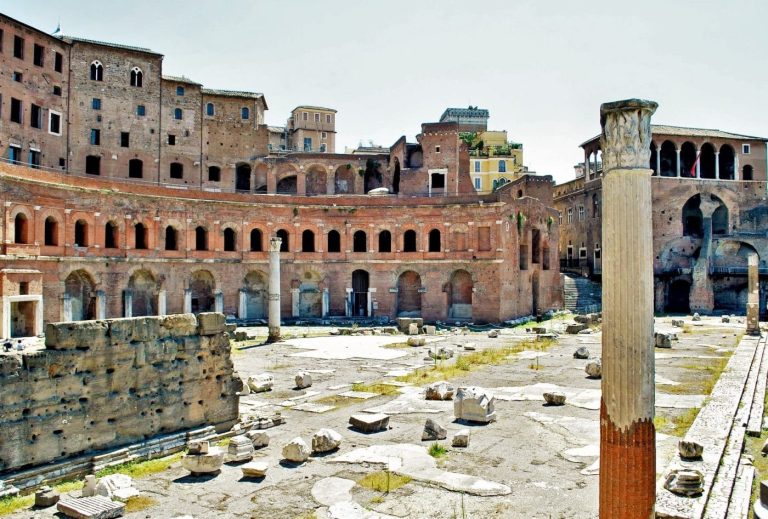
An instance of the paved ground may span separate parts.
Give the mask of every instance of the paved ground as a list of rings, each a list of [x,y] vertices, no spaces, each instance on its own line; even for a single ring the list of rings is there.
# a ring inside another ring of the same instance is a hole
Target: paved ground
[[[234,353],[235,366],[243,378],[267,371],[275,375],[275,390],[242,398],[242,413],[281,409],[288,423],[269,430],[271,445],[256,452],[256,459],[270,462],[269,474],[262,481],[244,480],[237,465],[226,465],[217,478],[191,478],[178,464],[165,472],[136,482],[138,488],[158,501],[154,507],[127,515],[133,518],[172,518],[186,514],[199,518],[219,517],[290,518],[302,517],[518,518],[592,518],[597,516],[598,410],[600,381],[587,379],[583,369],[587,361],[572,358],[576,347],[586,346],[594,356],[600,356],[600,334],[563,336],[546,352],[524,351],[501,364],[479,368],[452,382],[457,385],[475,385],[495,390],[498,421],[486,426],[472,426],[469,449],[450,448],[450,437],[465,425],[454,422],[451,402],[426,402],[419,386],[403,387],[398,394],[367,399],[339,399],[339,394],[350,390],[353,382],[373,383],[388,380],[422,365],[431,365],[426,352],[437,345],[461,352],[463,344],[474,343],[478,349],[499,347],[531,337],[521,329],[505,330],[495,340],[480,334],[442,336],[426,347],[386,347],[387,343],[403,343],[404,336],[344,336],[298,339],[271,345],[240,348]],[[733,350],[744,325],[734,321],[727,325],[712,317],[695,324],[687,317],[685,329],[676,328],[679,339],[670,350],[656,350],[658,395],[659,435],[659,471],[674,452],[678,435],[684,434],[689,408],[700,406],[703,397],[695,393],[707,388],[706,379],[714,371],[709,367]],[[346,438],[339,451],[296,467],[281,463],[281,447],[297,435],[309,442],[313,433],[323,427],[334,428]],[[396,467],[404,463],[414,470],[415,480],[386,495],[353,484],[363,476],[380,469],[381,455]],[[391,414],[390,430],[366,436],[347,428],[349,414],[374,409]],[[435,462],[422,454],[430,444],[420,442],[424,422],[429,416],[448,428],[447,455]],[[495,489],[509,487],[505,495],[484,496],[444,489],[480,479]],[[570,406],[544,407],[540,394],[554,385],[566,392]],[[314,383],[310,390],[293,390],[295,373],[301,369],[312,370]],[[306,401],[340,406],[322,414],[289,407]],[[292,335],[327,333],[328,329],[287,329]],[[673,330],[669,318],[657,319],[657,330]],[[53,512],[43,509],[32,516],[49,518]],[[266,329],[248,329],[254,335],[266,335]],[[549,325],[561,330],[563,323],[551,320]],[[462,479],[457,473],[478,478]],[[31,517],[29,511],[15,517]]]

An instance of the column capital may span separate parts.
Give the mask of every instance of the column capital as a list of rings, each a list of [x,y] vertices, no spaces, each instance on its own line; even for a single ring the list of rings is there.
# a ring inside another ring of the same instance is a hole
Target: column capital
[[[602,104],[600,111],[602,131],[600,142],[602,153],[603,171],[607,172],[613,169],[648,169],[651,137],[650,119],[658,105],[652,101],[637,99],[630,99]]]
[[[271,239],[270,237],[269,250],[271,252],[280,252],[280,251],[282,240],[280,237],[272,237]]]

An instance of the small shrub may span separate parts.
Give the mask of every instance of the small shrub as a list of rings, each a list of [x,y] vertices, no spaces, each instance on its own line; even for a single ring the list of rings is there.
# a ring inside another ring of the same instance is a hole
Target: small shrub
[[[393,473],[389,471],[377,471],[366,475],[356,482],[360,485],[360,486],[384,493],[388,493],[398,489],[411,481],[410,477]]]
[[[429,455],[435,458],[439,458],[445,456],[447,452],[446,448],[437,442],[433,442],[428,449]]]

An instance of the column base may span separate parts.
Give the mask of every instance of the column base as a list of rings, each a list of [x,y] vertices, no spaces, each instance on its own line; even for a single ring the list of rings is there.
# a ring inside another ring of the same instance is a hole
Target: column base
[[[600,421],[600,432],[601,436],[599,486],[599,517],[603,519],[647,519],[655,517],[655,486],[656,482],[655,427],[652,420],[635,421],[627,431],[622,431],[615,426],[607,415],[604,403],[601,398]]]
[[[268,332],[268,336],[266,342],[267,343],[272,343],[277,342],[281,340],[281,332],[280,327],[270,327]]]

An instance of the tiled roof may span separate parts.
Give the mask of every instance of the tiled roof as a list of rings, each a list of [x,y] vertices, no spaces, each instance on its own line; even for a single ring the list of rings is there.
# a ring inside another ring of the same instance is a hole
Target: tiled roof
[[[685,127],[666,125],[651,125],[651,131],[652,135],[662,135],[692,137],[717,138],[741,140],[751,140],[768,141],[768,138],[738,134],[729,132],[722,131],[717,129],[708,129]],[[580,148],[600,138],[600,134],[580,144]]]
[[[262,93],[239,91],[212,89],[202,88],[202,94],[213,95],[232,97],[247,98],[258,99],[264,97]]]
[[[163,80],[181,83],[183,83],[201,86],[201,84],[197,82],[183,76],[179,77],[180,76],[163,75],[162,78]]]
[[[283,126],[268,126],[268,130],[269,132],[278,133],[284,133],[287,129]]]
[[[161,56],[163,54],[150,50],[152,49],[141,47],[131,46],[109,42],[100,41],[68,36],[61,36],[60,39],[69,43],[76,42],[98,45],[145,53]]]
[[[300,105],[298,106],[292,110],[292,112],[297,110],[300,109],[310,109],[317,110],[328,111],[336,113],[338,111],[337,110],[330,108],[318,106],[308,105]]]

